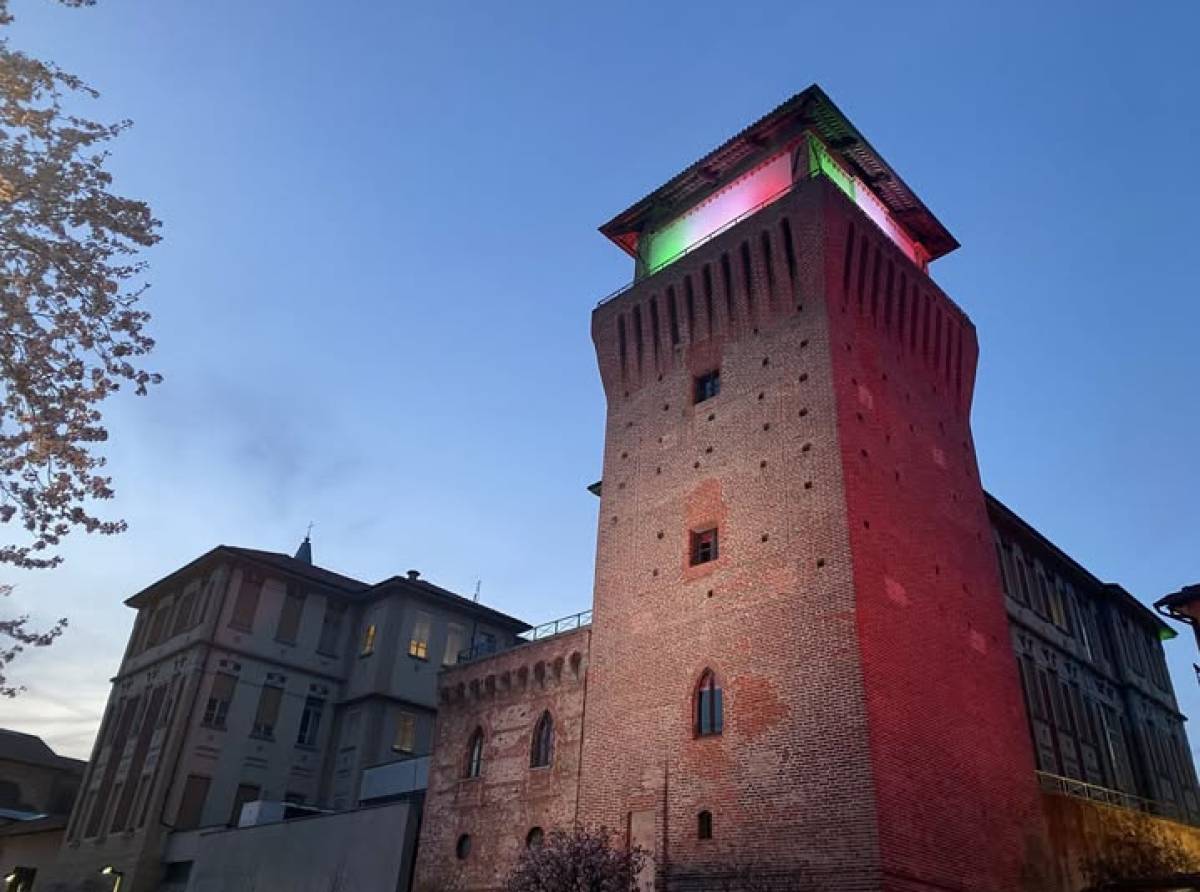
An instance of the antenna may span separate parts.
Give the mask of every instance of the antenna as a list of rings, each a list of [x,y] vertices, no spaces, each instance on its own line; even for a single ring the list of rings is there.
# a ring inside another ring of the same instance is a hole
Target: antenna
[[[478,603],[480,595],[481,583],[481,579],[477,579],[475,586],[473,598],[474,602]]]

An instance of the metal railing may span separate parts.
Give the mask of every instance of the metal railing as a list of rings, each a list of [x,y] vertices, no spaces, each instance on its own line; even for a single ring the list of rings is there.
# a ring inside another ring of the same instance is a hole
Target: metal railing
[[[1036,771],[1040,787],[1045,791],[1080,798],[1160,816],[1176,819],[1180,819],[1180,810],[1169,804],[1078,780],[1042,771]]]
[[[519,640],[511,645],[505,646],[493,640],[484,640],[477,642],[469,648],[460,652],[457,657],[457,664],[468,663],[521,645],[549,638],[566,632],[589,626],[592,620],[592,610],[588,610],[539,625],[519,635]]]
[[[542,624],[520,635],[525,641],[535,641],[550,637],[590,625],[592,620],[592,610],[587,610],[576,614],[561,618],[557,620]]]

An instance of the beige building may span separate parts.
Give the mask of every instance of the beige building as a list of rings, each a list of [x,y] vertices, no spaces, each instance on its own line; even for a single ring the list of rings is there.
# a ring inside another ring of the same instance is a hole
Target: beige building
[[[379,803],[417,796],[424,787],[422,759],[431,745],[439,669],[463,653],[510,647],[528,625],[421,579],[415,570],[373,585],[314,566],[307,538],[295,556],[229,546],[217,547],[125,601],[138,614],[57,860],[38,877],[37,891],[111,890],[117,872],[124,892],[187,888],[198,856],[208,849],[241,845],[204,838],[242,823],[263,824],[264,803],[288,803],[290,814],[307,807],[314,814],[351,810],[363,800]],[[406,813],[392,820],[405,829],[397,845],[409,858],[415,821]],[[243,805],[258,804],[242,819]]]

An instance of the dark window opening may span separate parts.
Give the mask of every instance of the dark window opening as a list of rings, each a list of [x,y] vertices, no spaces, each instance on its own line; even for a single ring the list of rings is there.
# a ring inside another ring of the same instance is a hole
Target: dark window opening
[[[690,547],[691,564],[696,565],[716,560],[718,556],[718,539],[717,530],[713,528],[704,531],[692,532]]]
[[[694,403],[701,403],[718,395],[720,391],[720,373],[718,369],[699,376],[695,379],[694,394]]]
[[[794,283],[796,272],[796,260],[794,247],[792,239],[792,233],[789,219],[785,217],[781,222],[781,238],[783,242],[785,257],[789,278],[789,282]]]
[[[695,733],[699,736],[712,736],[721,735],[723,728],[723,712],[722,691],[712,670],[705,669],[697,686],[696,698]]]
[[[698,838],[702,840],[709,840],[713,838],[712,816],[711,812],[707,810],[699,811],[698,818]]]
[[[532,742],[530,765],[534,768],[550,766],[553,756],[554,734],[553,720],[549,712],[544,711],[535,726]]]
[[[677,303],[675,293],[673,289],[668,289],[667,294],[667,303],[670,334],[671,342],[672,346],[678,346],[680,342],[680,336]]]
[[[535,826],[528,831],[525,842],[527,848],[536,848],[541,846],[544,840],[544,833],[541,827]]]
[[[469,779],[480,777],[484,739],[482,728],[476,728],[469,741],[467,757],[465,768],[465,777]]]
[[[743,278],[743,284],[745,291],[745,296],[748,313],[753,317],[754,311],[754,306],[752,278],[752,269],[749,242],[743,241],[740,246],[740,255]]]
[[[731,264],[727,253],[721,254],[721,265],[722,283],[726,302],[727,316],[730,321],[735,320],[735,305],[733,293]]]
[[[456,857],[460,860],[464,860],[469,856],[471,849],[471,838],[469,834],[461,834],[456,842],[455,851]]]

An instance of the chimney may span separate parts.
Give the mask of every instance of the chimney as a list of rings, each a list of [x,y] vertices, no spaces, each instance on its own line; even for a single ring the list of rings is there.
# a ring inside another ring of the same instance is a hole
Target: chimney
[[[414,581],[420,578],[420,571],[413,569],[409,569],[406,573],[408,579]]]

